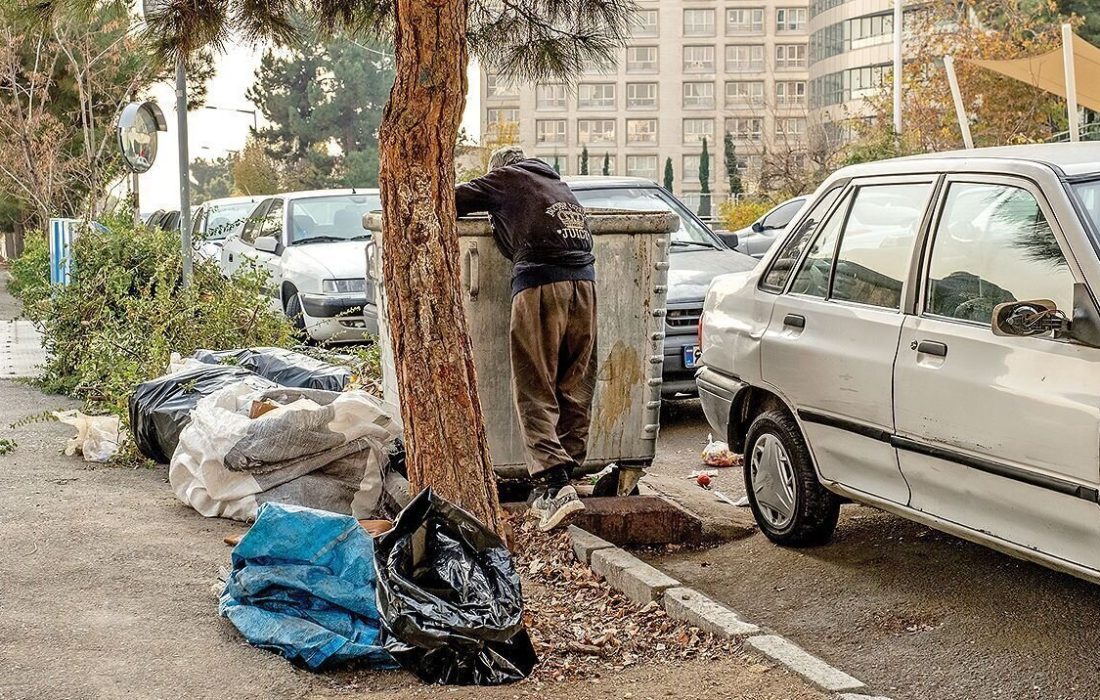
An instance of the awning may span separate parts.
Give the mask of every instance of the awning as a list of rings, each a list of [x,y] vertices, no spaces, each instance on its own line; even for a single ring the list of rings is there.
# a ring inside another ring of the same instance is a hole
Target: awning
[[[1007,60],[967,60],[967,62],[1016,79],[1062,97],[1067,97],[1063,49],[1060,47],[1040,55],[1026,58]],[[1100,111],[1100,49],[1074,34],[1072,40],[1076,82],[1076,98],[1078,104],[1096,111]]]

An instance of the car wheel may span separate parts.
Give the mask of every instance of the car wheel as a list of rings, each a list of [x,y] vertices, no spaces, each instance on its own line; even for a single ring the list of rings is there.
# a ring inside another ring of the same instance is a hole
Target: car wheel
[[[314,343],[306,328],[301,301],[296,289],[290,296],[286,304],[285,311],[288,317],[296,330],[295,334],[300,341],[308,345]]]
[[[835,530],[839,514],[840,499],[823,487],[817,477],[808,448],[797,424],[789,414],[778,410],[759,415],[751,424],[746,439],[744,475],[747,495],[757,523],[768,538],[777,544],[794,547],[819,545],[828,541]]]

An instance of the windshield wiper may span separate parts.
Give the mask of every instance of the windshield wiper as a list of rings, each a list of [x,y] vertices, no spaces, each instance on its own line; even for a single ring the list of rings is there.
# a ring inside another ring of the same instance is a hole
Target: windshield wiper
[[[320,236],[312,236],[293,241],[291,245],[319,242],[326,242],[343,241],[347,239],[341,237],[322,235]]]
[[[670,243],[670,246],[674,248],[681,247],[692,247],[690,246],[703,247],[713,249],[718,249],[717,245],[710,243],[690,240],[686,241],[679,240],[675,240]]]
[[[345,239],[343,240],[356,241],[367,240],[371,240],[374,234],[362,234]]]

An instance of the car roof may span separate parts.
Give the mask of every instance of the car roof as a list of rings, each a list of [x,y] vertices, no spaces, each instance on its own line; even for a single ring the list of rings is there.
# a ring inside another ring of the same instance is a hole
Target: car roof
[[[967,166],[995,165],[1002,169],[1013,162],[1043,165],[1059,174],[1071,177],[1086,174],[1100,173],[1100,142],[1079,142],[1075,143],[1049,143],[992,147],[921,154],[850,166],[837,172],[850,177],[878,174],[895,174],[908,171],[915,172],[936,169],[955,170],[963,161],[967,161]]]
[[[316,197],[342,195],[379,195],[381,191],[377,188],[347,188],[343,189],[334,189],[302,191],[281,193],[271,196],[289,200],[302,199]]]
[[[217,206],[244,203],[258,203],[267,197],[262,195],[250,196],[237,196],[212,199],[204,201],[201,206]]]
[[[613,187],[659,187],[656,183],[645,178],[620,176],[582,175],[580,176],[568,176],[561,178],[571,189],[580,190],[595,189]]]

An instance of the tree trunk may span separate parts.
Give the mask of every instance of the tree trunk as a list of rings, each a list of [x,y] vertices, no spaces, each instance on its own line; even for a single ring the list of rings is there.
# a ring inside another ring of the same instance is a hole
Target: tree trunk
[[[467,91],[466,0],[396,0],[395,41],[396,77],[380,126],[380,186],[383,205],[384,245],[383,273],[408,456],[408,474],[413,492],[430,485],[442,496],[466,509],[496,532],[504,534],[491,459],[486,437],[471,346],[462,304],[454,190],[454,149]]]

